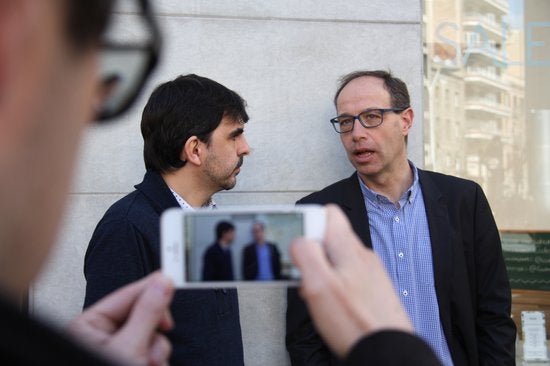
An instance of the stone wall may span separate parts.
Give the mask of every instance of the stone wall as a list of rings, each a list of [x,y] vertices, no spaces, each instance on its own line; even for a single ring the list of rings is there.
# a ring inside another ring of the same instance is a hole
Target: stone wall
[[[292,203],[299,198],[354,172],[328,119],[335,116],[332,100],[339,77],[356,69],[389,69],[409,85],[413,107],[417,113],[409,142],[410,157],[419,166],[423,166],[422,107],[422,51],[421,2],[408,0],[316,0],[291,1],[287,0],[261,1],[254,0],[212,1],[155,0],[154,5],[165,39],[161,62],[136,106],[117,122],[101,127],[91,127],[86,134],[67,212],[55,252],[30,294],[30,308],[40,316],[46,316],[61,325],[80,311],[84,297],[83,257],[93,229],[107,208],[141,181],[144,171],[139,123],[142,107],[154,86],[181,74],[194,73],[211,78],[238,92],[247,100],[250,120],[244,129],[253,153],[246,158],[235,189],[215,195],[218,205]],[[289,363],[284,343],[286,295],[285,289],[239,290],[246,365],[285,365]],[[133,15],[122,6],[119,19],[132,19]]]

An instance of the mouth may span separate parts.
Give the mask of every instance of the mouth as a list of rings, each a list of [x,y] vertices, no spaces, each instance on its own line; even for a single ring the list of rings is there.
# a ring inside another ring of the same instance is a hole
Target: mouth
[[[367,158],[371,156],[375,153],[374,150],[366,149],[357,149],[353,150],[353,155],[359,158]]]

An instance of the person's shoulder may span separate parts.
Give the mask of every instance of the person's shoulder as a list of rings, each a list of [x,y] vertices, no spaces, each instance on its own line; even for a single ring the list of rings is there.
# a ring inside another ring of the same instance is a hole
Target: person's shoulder
[[[419,177],[421,184],[429,180],[435,184],[440,188],[455,189],[479,189],[479,184],[469,179],[447,174],[426,170],[418,169]]]
[[[211,243],[206,249],[206,254],[212,254],[217,251],[218,246],[217,243]]]
[[[102,219],[103,222],[126,220],[140,225],[149,223],[149,222],[158,220],[159,214],[155,208],[153,203],[139,190],[134,190],[112,204],[105,213]]]
[[[140,191],[135,190],[131,192],[120,198],[111,205],[106,212],[104,216],[120,216],[127,215],[130,210],[135,206],[136,200],[140,195]]]
[[[297,203],[301,204],[314,203],[325,204],[334,202],[335,198],[340,196],[345,193],[349,191],[354,184],[358,184],[357,176],[354,172],[351,176],[331,184],[318,191],[312,193],[300,199]]]

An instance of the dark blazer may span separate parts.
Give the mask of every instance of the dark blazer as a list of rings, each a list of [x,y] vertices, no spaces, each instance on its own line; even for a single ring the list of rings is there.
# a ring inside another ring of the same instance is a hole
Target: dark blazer
[[[202,277],[204,281],[234,281],[233,264],[230,250],[224,251],[218,243],[214,243],[208,247],[203,257],[203,266]]]
[[[435,286],[443,330],[455,365],[515,365],[515,347],[516,327],[510,316],[511,304],[511,291],[501,249],[499,234],[487,200],[480,186],[472,181],[418,169],[419,180],[423,195],[431,238]],[[286,343],[293,365],[314,365],[336,363],[314,330],[305,306],[294,290],[289,290],[288,297]],[[348,217],[355,231],[367,247],[372,247],[367,213],[357,175],[355,172],[351,177],[340,181],[302,199],[298,203],[338,204]]]
[[[249,243],[243,250],[243,260],[242,264],[243,278],[246,280],[255,280],[258,274],[258,261],[256,251],[256,243]],[[281,279],[281,268],[280,253],[276,245],[272,243],[267,242],[266,244],[270,249],[271,266],[272,268],[274,279],[278,280]]]
[[[160,174],[147,172],[142,183],[136,186],[136,190],[113,204],[107,211],[95,229],[85,256],[84,271],[87,282],[86,288],[85,307],[90,305],[114,290],[126,284],[139,279],[158,269],[160,265],[159,232],[159,217],[164,210],[173,207],[180,207]],[[235,289],[227,290],[219,290],[177,290],[171,308],[175,323],[175,329],[168,334],[173,346],[171,365],[244,365],[237,293]]]

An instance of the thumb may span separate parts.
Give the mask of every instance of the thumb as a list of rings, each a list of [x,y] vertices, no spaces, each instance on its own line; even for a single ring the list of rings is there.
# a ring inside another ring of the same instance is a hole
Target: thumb
[[[174,293],[173,285],[169,279],[160,274],[156,274],[151,277],[144,289],[137,299],[131,311],[129,318],[117,336],[120,340],[124,340],[129,347],[135,349],[147,349],[152,341],[154,333],[160,328],[168,328],[171,326],[166,326],[168,309]]]

